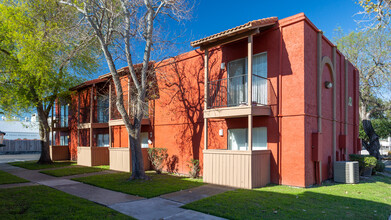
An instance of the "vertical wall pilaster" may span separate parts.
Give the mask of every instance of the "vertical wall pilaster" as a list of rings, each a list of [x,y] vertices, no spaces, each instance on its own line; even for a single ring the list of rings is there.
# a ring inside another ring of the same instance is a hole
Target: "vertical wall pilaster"
[[[208,66],[209,60],[208,53],[208,49],[205,49],[204,62],[204,84],[204,110],[207,110],[208,108],[208,77],[209,73]],[[204,149],[208,149],[208,119],[204,118]]]

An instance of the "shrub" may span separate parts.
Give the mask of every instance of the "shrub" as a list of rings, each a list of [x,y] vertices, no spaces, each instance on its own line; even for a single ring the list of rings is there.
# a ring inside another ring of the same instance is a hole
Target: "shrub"
[[[189,161],[190,165],[188,165],[189,169],[190,169],[189,174],[191,178],[197,178],[199,176],[200,168],[199,164],[199,160],[195,159],[192,159]]]
[[[377,160],[376,166],[375,167],[375,171],[379,172],[383,172],[385,169],[385,165],[381,160]]]
[[[168,156],[167,152],[167,148],[148,148],[148,156],[157,174],[160,174],[162,171],[164,165],[164,161],[166,160]]]
[[[391,151],[388,151],[388,156],[391,156]]]
[[[351,161],[358,161],[359,165],[359,169],[360,175],[361,175],[365,167],[366,168],[372,168],[376,167],[377,161],[378,160],[374,157],[369,155],[364,155],[350,154],[349,156]]]

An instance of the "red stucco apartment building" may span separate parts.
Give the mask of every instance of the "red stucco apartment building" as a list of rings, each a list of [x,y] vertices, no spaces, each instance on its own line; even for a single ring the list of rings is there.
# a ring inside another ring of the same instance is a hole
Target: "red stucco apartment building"
[[[193,42],[192,46],[199,49],[156,63],[155,75],[150,80],[156,83],[149,97],[148,113],[142,124],[142,144],[146,167],[150,168],[145,149],[149,147],[167,148],[169,156],[165,169],[170,172],[187,173],[190,159],[200,159],[204,182],[247,188],[259,187],[272,183],[305,187],[333,177],[333,161],[347,160],[347,154],[359,152],[361,144],[358,135],[358,108],[359,82],[358,71],[304,14],[299,14],[280,20],[274,17],[252,21],[245,24]],[[69,105],[57,105],[56,146],[52,146],[52,155],[54,159],[70,158],[83,165],[109,164],[111,169],[129,171],[131,164],[126,130],[111,100],[115,88],[108,74],[70,89],[75,92]],[[119,70],[124,89],[129,88],[127,67]],[[129,107],[130,97],[125,94],[125,104]]]

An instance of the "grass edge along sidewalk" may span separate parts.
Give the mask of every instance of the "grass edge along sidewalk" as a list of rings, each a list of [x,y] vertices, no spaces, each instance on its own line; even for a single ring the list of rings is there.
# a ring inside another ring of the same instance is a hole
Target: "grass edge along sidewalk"
[[[0,170],[0,185],[5,184],[23,183],[29,182],[29,181],[24,179],[11,174],[4,171]]]
[[[73,178],[73,180],[81,182],[103,188],[124,193],[138,196],[146,198],[150,198],[158,196],[165,194],[187,189],[203,185],[202,179],[193,179],[186,177],[177,176],[168,174],[157,174],[153,171],[146,171],[146,174],[152,179],[148,180],[136,180],[130,181],[128,180],[131,175],[130,173],[120,173],[97,175],[87,177]]]
[[[56,169],[46,170],[41,171],[39,172],[45,174],[50,175],[55,177],[72,176],[70,175],[84,174],[88,173],[101,172],[107,170],[108,170],[108,168],[100,166],[99,167],[95,167],[77,166],[71,166],[73,167],[68,167]]]
[[[37,170],[53,168],[57,168],[75,165],[76,163],[77,162],[67,161],[56,161],[51,164],[38,164],[37,161],[33,160],[35,161],[23,161],[13,162],[7,163],[10,165],[19,167],[24,168],[30,170]]]
[[[41,186],[33,186],[19,187],[7,189],[0,189],[0,219],[65,219],[134,219],[109,208],[81,198],[53,189],[49,187],[40,185]]]

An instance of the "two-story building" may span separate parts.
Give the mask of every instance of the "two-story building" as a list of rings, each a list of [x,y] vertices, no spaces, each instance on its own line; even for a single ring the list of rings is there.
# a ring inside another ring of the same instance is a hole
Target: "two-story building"
[[[148,113],[142,128],[142,147],[167,147],[169,156],[165,168],[169,172],[187,173],[190,159],[200,159],[204,182],[246,188],[253,188],[272,183],[305,187],[333,177],[333,162],[347,159],[348,154],[358,152],[361,147],[358,137],[358,98],[359,72],[304,14],[301,13],[281,20],[275,17],[256,20],[190,43],[197,49],[154,64],[155,82],[159,94],[149,97]],[[87,82],[71,89],[76,92],[71,101],[72,110],[67,117],[71,120],[67,128],[69,156],[84,165],[110,164],[111,169],[130,171],[130,155],[127,132],[111,101],[114,86],[108,74]],[[126,67],[119,70],[122,75],[121,81],[125,91],[132,91]],[[125,93],[125,105],[130,108],[131,98]]]

